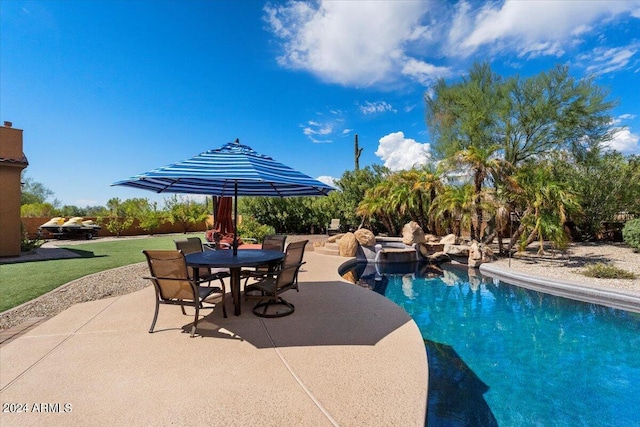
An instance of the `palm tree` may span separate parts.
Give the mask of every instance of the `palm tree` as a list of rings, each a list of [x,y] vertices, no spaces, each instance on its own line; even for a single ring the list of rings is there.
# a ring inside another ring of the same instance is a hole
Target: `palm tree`
[[[460,237],[463,229],[471,226],[472,213],[474,202],[474,188],[469,183],[461,186],[448,186],[444,188],[444,191],[435,198],[431,206],[431,213],[434,217],[439,218],[441,225],[447,228],[454,233],[456,237]]]
[[[386,180],[367,190],[366,191],[364,197],[357,207],[356,215],[363,217],[363,224],[367,217],[374,216],[381,221],[383,225],[391,235],[395,235],[397,231],[394,222],[394,216],[397,216],[397,209],[394,209],[395,206],[390,202],[390,194],[393,190],[393,186],[391,180]]]
[[[553,244],[562,249],[566,247],[569,237],[564,225],[570,215],[580,214],[581,209],[578,196],[570,191],[565,183],[555,179],[551,166],[547,164],[538,164],[532,167],[523,168],[516,176],[518,187],[514,194],[516,202],[524,206],[521,222],[519,227],[512,237],[510,247],[522,236],[528,235],[520,240],[519,250],[523,250],[534,241],[538,239],[540,243],[538,254],[544,254],[543,242],[549,239]]]
[[[467,170],[471,173],[472,177],[474,197],[475,219],[475,224],[471,222],[471,238],[477,240],[481,240],[483,236],[481,234],[481,227],[483,219],[483,206],[486,206],[487,199],[482,200],[483,189],[486,184],[494,186],[503,181],[507,178],[511,170],[511,165],[500,157],[501,146],[497,144],[493,144],[485,147],[479,146],[470,146],[466,149],[458,151],[454,156],[445,160],[442,166],[450,170]],[[495,211],[495,209],[489,209]]]
[[[420,212],[425,216],[420,224],[424,224],[425,219],[428,221],[428,231],[435,233],[436,227],[435,220],[433,216],[429,214],[431,206],[438,195],[443,192],[444,188],[440,173],[434,168],[428,166],[418,171],[417,178],[413,185],[413,190],[421,195],[423,202],[423,207],[424,211]]]

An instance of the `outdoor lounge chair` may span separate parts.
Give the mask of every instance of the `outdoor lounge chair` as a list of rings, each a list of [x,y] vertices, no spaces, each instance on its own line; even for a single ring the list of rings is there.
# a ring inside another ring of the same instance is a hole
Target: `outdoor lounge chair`
[[[184,315],[186,315],[184,307],[189,306],[194,307],[195,311],[194,321],[191,330],[191,337],[194,336],[197,326],[200,308],[215,308],[213,307],[203,307],[202,303],[214,294],[220,295],[224,318],[228,317],[225,306],[225,288],[223,282],[221,287],[201,287],[189,276],[184,255],[180,250],[146,250],[142,252],[146,255],[151,276],[144,278],[151,280],[154,285],[156,297],[155,313],[148,333],[152,333],[158,316],[160,304],[180,305]]]
[[[213,269],[205,267],[200,267],[198,270],[198,278],[199,276],[198,284],[207,283],[210,285],[212,280],[220,280],[224,288],[223,278],[229,277],[230,273],[228,269]],[[177,249],[181,251],[185,255],[203,251],[203,247],[202,242],[199,237],[188,237],[190,238],[174,240]],[[195,277],[195,272],[193,267],[188,267],[191,271],[190,277]]]
[[[340,219],[335,219],[335,218],[331,220],[331,222],[327,225],[326,229],[328,235],[338,233],[340,232]]]
[[[245,293],[250,292],[259,291],[261,300],[253,309],[254,314],[261,317],[282,317],[293,313],[295,309],[294,305],[284,300],[280,295],[286,291],[295,288],[298,292],[298,271],[305,262],[302,261],[306,244],[308,240],[290,243],[287,248],[285,257],[280,269],[265,276],[246,286]],[[284,310],[280,312],[279,308]]]
[[[266,250],[277,250],[284,253],[286,235],[266,235],[263,240],[261,249]],[[250,278],[262,278],[271,271],[273,270],[272,266],[268,264],[258,266],[254,269],[250,270],[242,270],[241,274],[241,278],[245,278],[245,286],[246,286]],[[250,296],[254,296],[245,292],[245,301]]]

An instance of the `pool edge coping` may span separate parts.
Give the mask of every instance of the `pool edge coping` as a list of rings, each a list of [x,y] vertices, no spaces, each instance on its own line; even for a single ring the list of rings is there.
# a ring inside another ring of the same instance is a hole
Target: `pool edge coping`
[[[489,264],[483,264],[478,268],[482,274],[522,287],[558,296],[581,301],[589,303],[593,303],[613,308],[631,312],[640,313],[640,294],[607,288],[599,288],[568,280],[559,280],[547,277],[540,277],[527,274],[512,270],[507,270],[501,267]]]

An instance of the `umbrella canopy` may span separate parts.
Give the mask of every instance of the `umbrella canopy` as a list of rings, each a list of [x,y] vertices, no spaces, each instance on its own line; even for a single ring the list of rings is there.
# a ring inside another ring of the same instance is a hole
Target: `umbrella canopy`
[[[235,228],[237,223],[237,196],[270,196],[275,197],[298,196],[315,196],[328,195],[334,188],[276,161],[268,156],[260,154],[237,140],[232,143],[228,143],[217,149],[207,151],[189,159],[153,170],[112,184],[138,188],[161,193],[201,194],[219,196],[233,196],[236,200],[234,204],[234,255],[237,251],[237,234]]]

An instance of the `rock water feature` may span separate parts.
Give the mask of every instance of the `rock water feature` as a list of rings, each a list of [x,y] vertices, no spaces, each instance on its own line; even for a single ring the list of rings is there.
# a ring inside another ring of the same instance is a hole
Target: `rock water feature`
[[[394,263],[407,262],[416,262],[439,263],[451,261],[467,265],[474,268],[485,262],[491,262],[494,257],[493,252],[488,245],[475,242],[467,243],[459,240],[452,234],[440,238],[431,234],[425,234],[418,222],[411,221],[404,226],[402,232],[402,237],[391,237],[375,236],[370,230],[362,229],[332,236],[327,240],[326,245],[337,245],[337,254],[344,257],[355,257],[357,262]]]

